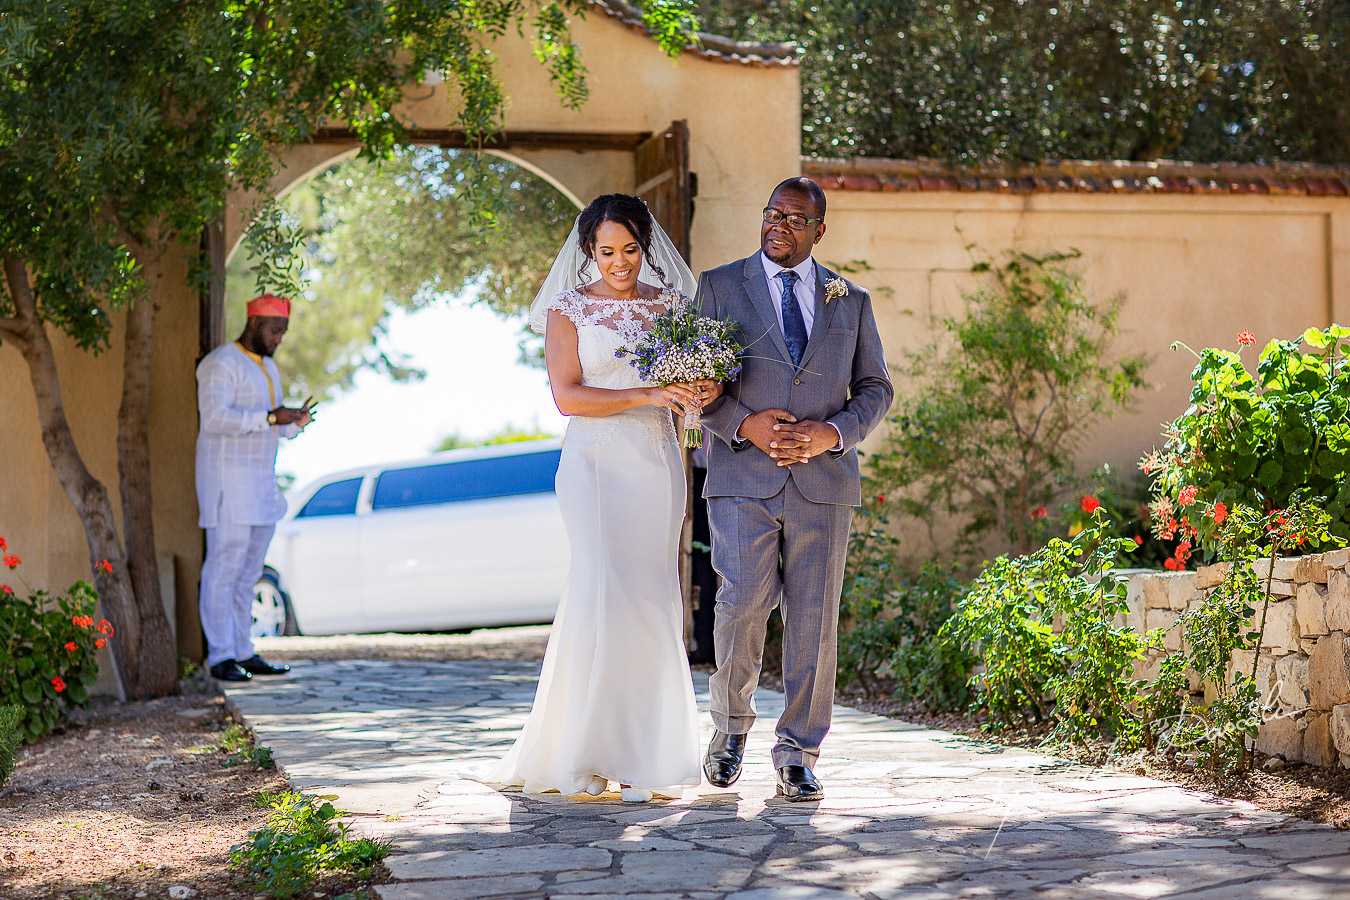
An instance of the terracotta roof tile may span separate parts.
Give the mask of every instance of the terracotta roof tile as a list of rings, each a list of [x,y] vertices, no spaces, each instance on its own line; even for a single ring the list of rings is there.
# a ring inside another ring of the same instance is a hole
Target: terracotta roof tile
[[[802,171],[828,189],[858,191],[979,191],[1022,194],[1073,191],[1119,193],[1202,193],[1337,196],[1350,196],[1350,166],[1295,163],[1256,164],[1238,163],[1207,164],[1171,161],[1142,162],[1120,161],[1050,161],[1037,164],[985,166],[961,170],[937,159],[895,160],[864,158],[845,160],[803,158]]]
[[[722,36],[698,32],[696,44],[685,47],[684,51],[701,57],[756,66],[789,66],[798,64],[800,49],[796,44],[738,41]],[[640,12],[626,0],[587,0],[590,5],[619,20],[633,30],[643,34],[650,34]]]

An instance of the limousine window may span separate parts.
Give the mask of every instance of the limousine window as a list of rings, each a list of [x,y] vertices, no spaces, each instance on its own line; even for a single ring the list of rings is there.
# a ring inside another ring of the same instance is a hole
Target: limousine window
[[[386,471],[379,476],[372,503],[373,511],[499,497],[553,492],[561,451],[553,451],[462,461]]]
[[[357,477],[328,484],[316,491],[295,517],[309,517],[354,515],[363,478]]]

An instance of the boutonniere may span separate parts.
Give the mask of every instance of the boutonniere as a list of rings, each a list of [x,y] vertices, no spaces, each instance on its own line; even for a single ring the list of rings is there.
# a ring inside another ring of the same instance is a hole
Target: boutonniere
[[[843,297],[848,295],[848,289],[847,284],[843,278],[836,277],[826,280],[824,287],[824,302],[827,306],[832,298]]]

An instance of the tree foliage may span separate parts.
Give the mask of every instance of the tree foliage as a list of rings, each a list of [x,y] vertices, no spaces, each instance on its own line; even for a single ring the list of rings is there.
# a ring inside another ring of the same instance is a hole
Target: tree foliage
[[[290,192],[281,203],[297,222],[302,249],[299,255],[303,293],[288,333],[282,366],[292,397],[331,395],[350,386],[356,373],[366,368],[402,380],[419,376],[386,341],[388,314],[396,309],[416,310],[449,294],[465,293],[506,316],[526,310],[577,213],[568,199],[541,178],[508,160],[490,156],[477,165],[471,153],[428,147],[402,147],[383,160],[354,159],[339,164]],[[258,257],[241,249],[230,262],[227,284],[227,333],[234,334],[244,325],[243,301],[254,294]],[[491,198],[498,227],[484,229],[463,194],[470,179],[480,194]]]
[[[1048,5],[1017,0],[699,0],[705,29],[744,39],[797,41],[802,47],[803,148],[807,153],[830,157],[947,158],[960,163],[1054,159],[1202,160],[1350,162],[1350,6],[1341,0],[1073,0]]]
[[[965,296],[966,314],[941,321],[942,334],[931,344],[911,354],[898,366],[898,383],[911,386],[897,401],[893,428],[872,463],[873,474],[893,505],[926,521],[939,511],[955,515],[971,541],[992,530],[1017,554],[1033,549],[1032,510],[1049,502],[1060,485],[1072,480],[1076,449],[1098,419],[1129,403],[1133,391],[1143,385],[1143,357],[1108,358],[1118,319],[1118,302],[1099,307],[1084,295],[1080,276],[1067,267],[1078,252],[1034,256],[1016,251],[1004,265],[978,264],[975,271],[990,274],[990,284]]]

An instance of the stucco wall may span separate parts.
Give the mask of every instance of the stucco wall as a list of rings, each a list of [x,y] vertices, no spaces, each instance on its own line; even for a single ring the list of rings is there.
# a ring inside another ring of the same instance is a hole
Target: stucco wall
[[[510,101],[503,126],[514,131],[615,133],[660,132],[677,119],[687,119],[690,131],[691,170],[699,177],[692,231],[692,264],[696,271],[754,251],[758,244],[759,211],[775,183],[800,171],[799,72],[795,66],[747,64],[684,53],[672,60],[664,56],[652,40],[594,9],[572,26],[587,69],[591,96],[579,110],[564,109],[545,71],[532,56],[529,46],[512,35],[493,46]],[[632,153],[611,151],[533,150],[505,153],[538,169],[584,204],[599,193],[631,190],[636,186]],[[442,129],[453,125],[454,96],[443,85],[410,87],[404,114],[421,128]],[[283,168],[273,183],[279,191],[353,149],[347,146],[325,145],[290,149],[281,158]],[[240,213],[251,205],[251,197],[234,197],[226,244],[233,249],[239,237]]]
[[[168,252],[166,272],[157,294],[150,417],[152,484],[157,550],[173,557],[171,589],[180,601],[176,617],[180,650],[191,655],[201,648],[195,605],[203,545],[197,519],[193,466],[196,431],[195,368],[199,309],[197,292],[188,285],[184,253]],[[41,440],[29,372],[17,349],[0,345],[0,430],[5,462],[0,468],[0,533],[24,564],[0,577],[20,591],[19,575],[34,589],[63,590],[77,580],[91,580],[89,552],[80,519],[51,468]],[[114,315],[109,349],[95,356],[77,348],[59,332],[51,332],[67,415],[85,465],[107,488],[120,527],[116,434],[122,378],[122,315]],[[112,685],[105,676],[99,686]]]
[[[1154,360],[1146,375],[1151,383],[1134,410],[1102,424],[1083,448],[1085,468],[1107,461],[1130,472],[1141,454],[1161,442],[1159,424],[1174,419],[1185,407],[1195,358],[1184,350],[1170,351],[1172,341],[1236,349],[1235,334],[1249,328],[1262,346],[1271,337],[1293,338],[1308,326],[1350,322],[1350,197],[1042,193],[1026,195],[986,192],[895,192],[830,190],[827,232],[817,250],[820,260],[844,264],[861,259],[873,268],[850,276],[872,290],[888,358],[893,363],[931,337],[935,320],[959,311],[961,292],[981,283],[972,273],[970,243],[991,256],[1014,246],[1031,252],[1079,248],[1086,289],[1101,301],[1123,296],[1119,352],[1148,354]],[[1253,366],[1257,352],[1249,348],[1243,356]]]

